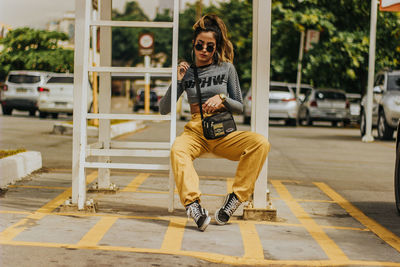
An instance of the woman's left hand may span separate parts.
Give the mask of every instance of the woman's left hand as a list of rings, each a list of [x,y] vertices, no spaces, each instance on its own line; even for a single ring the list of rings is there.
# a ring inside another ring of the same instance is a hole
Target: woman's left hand
[[[210,113],[214,112],[224,107],[224,106],[221,99],[219,95],[218,94],[208,99],[202,106],[202,108],[205,112]]]

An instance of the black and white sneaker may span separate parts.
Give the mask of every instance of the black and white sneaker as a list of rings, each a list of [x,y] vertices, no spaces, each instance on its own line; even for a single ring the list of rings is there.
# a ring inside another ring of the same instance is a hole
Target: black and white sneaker
[[[218,225],[225,225],[236,210],[241,204],[236,195],[232,192],[233,193],[228,194],[222,207],[216,211],[215,215],[215,219]]]
[[[186,210],[188,217],[189,217],[193,218],[198,227],[199,231],[204,231],[207,227],[211,221],[211,217],[208,215],[208,211],[201,207],[201,205],[197,202],[199,201],[196,201],[186,206]]]

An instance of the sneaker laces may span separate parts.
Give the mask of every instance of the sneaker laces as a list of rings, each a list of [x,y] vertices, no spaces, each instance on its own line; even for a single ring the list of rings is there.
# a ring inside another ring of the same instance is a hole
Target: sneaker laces
[[[233,196],[232,194],[231,196],[226,204],[223,208],[224,211],[230,218],[239,206],[240,206],[241,202],[237,199],[236,194],[235,196],[232,192]]]
[[[197,202],[194,202],[188,207],[187,212],[188,218],[192,217],[196,222],[197,222],[202,215],[203,214],[205,213],[203,209],[201,207]]]

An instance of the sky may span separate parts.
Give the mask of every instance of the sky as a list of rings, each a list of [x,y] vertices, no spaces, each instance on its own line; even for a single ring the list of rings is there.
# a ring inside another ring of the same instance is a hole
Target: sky
[[[0,23],[8,25],[13,28],[26,26],[44,29],[47,23],[61,18],[67,11],[74,11],[75,5],[75,0],[0,0]],[[137,0],[144,11],[152,19],[155,15],[155,8],[161,0]],[[113,7],[122,11],[125,3],[128,0],[113,0]],[[197,0],[181,0],[181,7],[184,7],[186,3],[193,3]],[[211,2],[218,2],[218,0],[203,0],[203,4],[207,5]]]

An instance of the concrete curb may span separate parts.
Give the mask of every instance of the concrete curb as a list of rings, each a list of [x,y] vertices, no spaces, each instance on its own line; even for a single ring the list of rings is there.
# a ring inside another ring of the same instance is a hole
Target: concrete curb
[[[15,155],[0,159],[0,188],[5,188],[8,184],[12,184],[21,179],[25,176],[38,169],[42,168],[42,160],[41,153],[36,151],[29,151],[21,153]]]
[[[145,127],[145,124],[141,121],[131,121],[127,122],[121,123],[111,125],[111,138],[113,138],[120,135],[131,132],[141,129]],[[73,125],[66,123],[57,123],[53,126],[53,130],[52,133],[54,134],[67,135],[72,135],[73,133]],[[97,137],[98,135],[98,128],[93,126],[88,126],[87,129],[87,135],[91,137]]]

